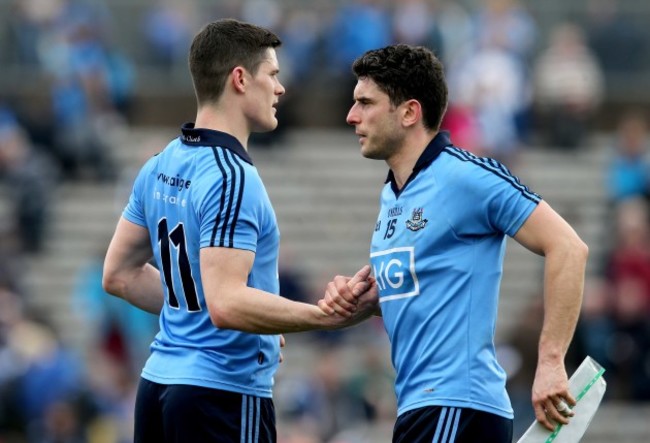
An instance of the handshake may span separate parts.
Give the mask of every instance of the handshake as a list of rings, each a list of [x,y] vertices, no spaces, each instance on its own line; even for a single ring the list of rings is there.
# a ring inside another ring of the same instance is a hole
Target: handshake
[[[337,276],[328,284],[324,296],[317,303],[324,316],[323,320],[330,329],[336,329],[351,326],[359,323],[374,315],[381,315],[379,304],[378,289],[376,281],[370,274],[370,266],[365,264],[353,277]]]

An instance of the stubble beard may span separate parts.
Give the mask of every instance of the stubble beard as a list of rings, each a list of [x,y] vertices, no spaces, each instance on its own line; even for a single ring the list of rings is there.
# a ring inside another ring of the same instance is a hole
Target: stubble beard
[[[378,139],[371,140],[367,137],[366,144],[367,148],[365,150],[362,146],[362,155],[366,158],[376,160],[386,160],[391,157],[397,150],[400,145],[401,141],[398,137],[388,137],[384,136]]]

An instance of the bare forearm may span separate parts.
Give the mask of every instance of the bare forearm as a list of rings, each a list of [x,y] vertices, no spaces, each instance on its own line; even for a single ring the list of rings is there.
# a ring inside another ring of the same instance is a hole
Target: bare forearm
[[[215,325],[221,328],[241,330],[247,332],[263,334],[274,334],[306,331],[327,328],[326,316],[317,306],[294,301],[250,287],[240,287],[231,290],[228,296],[219,295],[219,303],[214,303],[209,307],[212,320]]]
[[[276,334],[324,329],[335,329],[351,326],[364,320],[372,315],[372,310],[362,309],[346,317],[337,314],[329,315],[323,312],[318,306],[294,301],[250,287],[238,287],[235,296],[223,297],[223,292],[218,304],[214,303],[209,307],[213,323],[219,328],[232,329],[261,334]]]
[[[131,304],[143,310],[156,315],[160,314],[164,303],[159,271],[148,263],[142,267],[121,274],[118,281],[112,282],[107,288],[108,292],[125,300]]]
[[[147,262],[153,257],[147,228],[133,223],[121,216],[112,240],[109,246],[104,263],[102,284],[105,291],[110,294],[120,297],[137,307],[153,314],[160,314],[164,301],[159,272]]]
[[[544,322],[540,339],[539,352],[539,361],[563,361],[574,333],[580,311],[584,286],[584,278],[587,256],[587,248],[583,243],[572,246],[546,255],[544,294]]]
[[[217,327],[223,329],[231,329],[260,334],[273,334],[323,329],[333,329],[351,326],[364,320],[370,316],[376,305],[376,291],[370,292],[368,288],[369,282],[364,285],[360,283],[369,279],[370,267],[366,266],[355,275],[353,283],[358,281],[361,289],[365,289],[367,295],[354,312],[347,314],[326,313],[319,306],[297,302],[248,286],[248,282],[255,256],[251,251],[231,248],[202,248],[201,253],[201,267],[203,291],[212,323]]]

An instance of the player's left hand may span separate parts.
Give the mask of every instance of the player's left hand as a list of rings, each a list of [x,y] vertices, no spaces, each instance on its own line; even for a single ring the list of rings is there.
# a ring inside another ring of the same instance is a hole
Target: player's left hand
[[[565,425],[569,424],[569,418],[574,415],[570,408],[576,405],[576,401],[568,389],[568,378],[565,367],[563,362],[539,362],[533,386],[532,397],[533,406],[537,421],[549,430],[553,431],[558,423]]]

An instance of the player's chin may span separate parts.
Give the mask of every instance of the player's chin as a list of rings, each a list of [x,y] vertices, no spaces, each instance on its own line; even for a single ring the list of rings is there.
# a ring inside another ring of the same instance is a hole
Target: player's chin
[[[366,144],[364,144],[361,148],[361,153],[363,157],[370,159],[378,160],[382,160],[385,159],[381,154],[381,153],[377,151],[372,149],[371,147]]]
[[[268,121],[259,123],[254,129],[254,132],[263,133],[272,131],[276,129],[278,125],[278,120],[275,118],[273,118]]]

